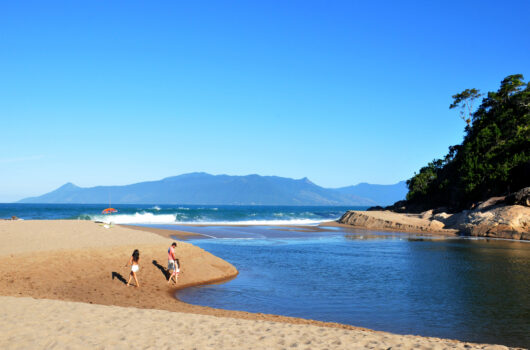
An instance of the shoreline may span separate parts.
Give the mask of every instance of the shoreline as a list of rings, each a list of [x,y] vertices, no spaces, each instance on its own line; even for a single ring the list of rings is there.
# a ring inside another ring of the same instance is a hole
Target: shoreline
[[[166,238],[173,239],[173,236],[180,240],[185,240],[193,238],[207,238],[206,236],[196,233],[179,230],[156,228],[131,224],[119,224],[115,226],[124,227],[130,229],[146,232],[154,233],[161,236]]]
[[[402,233],[414,235],[434,236],[443,237],[467,237],[448,230],[444,231],[414,231],[402,229],[388,228],[379,228],[375,229],[364,226],[356,226],[348,224],[343,224],[336,221],[327,221],[312,225],[302,225],[298,224],[290,225],[257,225],[243,224],[239,225],[225,224],[176,224],[176,226],[183,227],[234,227],[238,228],[243,227],[274,227],[280,230],[301,232],[310,234],[317,232],[324,232],[329,231],[326,227],[342,228],[348,231],[356,231],[360,230],[368,232]],[[119,224],[118,226],[124,227],[141,231],[145,231],[157,234],[167,238],[173,239],[173,236],[183,240],[194,239],[210,239],[214,238],[208,235],[179,229],[159,228],[133,224]]]
[[[302,232],[310,234],[317,232],[325,232],[327,227],[337,227],[352,231],[352,233],[360,233],[357,231],[363,231],[363,233],[393,233],[408,234],[411,236],[429,237],[443,239],[451,238],[456,239],[483,240],[504,241],[530,244],[530,240],[525,240],[497,237],[472,236],[449,232],[424,232],[422,231],[412,232],[404,230],[390,229],[372,229],[361,226],[355,226],[347,224],[342,224],[335,221],[323,222],[315,226],[293,225],[285,225],[281,226],[275,225],[257,225],[264,227],[276,227],[290,231]],[[217,239],[213,237],[203,234],[178,230],[155,228],[130,224],[118,224],[121,226],[136,230],[154,233],[172,239],[174,235],[178,240],[203,239]],[[178,226],[205,227],[216,227],[221,225],[202,225],[180,225]],[[234,225],[222,225],[222,227],[231,227]],[[251,227],[255,225],[245,225],[245,227]],[[233,227],[242,227],[242,225],[237,225]]]
[[[81,302],[85,305],[94,304],[148,310],[160,310],[206,316],[226,317],[236,322],[277,322],[284,327],[323,327],[325,333],[335,329],[356,332],[382,339],[392,337],[403,339],[411,338],[419,342],[442,342],[447,345],[462,347],[467,344],[478,345],[454,340],[395,334],[342,324],[283,316],[213,308],[187,304],[173,297],[178,290],[195,285],[218,283],[237,276],[238,271],[233,266],[203,250],[188,243],[179,242],[177,252],[182,261],[182,274],[176,287],[168,287],[162,272],[168,245],[173,241],[167,238],[168,230],[145,230],[143,226],[136,229],[118,226],[108,229],[89,221],[66,220],[0,221],[0,236],[5,243],[0,250],[0,264],[5,267],[0,273],[0,296],[29,297],[36,299],[59,300],[67,302]],[[128,270],[121,267],[135,247],[141,250],[140,288],[125,287],[122,279],[127,278]],[[35,277],[35,266],[39,266],[39,277]]]

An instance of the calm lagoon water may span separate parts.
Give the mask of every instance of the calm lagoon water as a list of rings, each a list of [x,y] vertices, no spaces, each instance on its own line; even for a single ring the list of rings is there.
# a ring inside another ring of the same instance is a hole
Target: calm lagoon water
[[[372,233],[332,229],[322,232],[305,233],[296,230],[284,231],[278,228],[256,227],[238,228],[209,227],[192,229],[207,233],[220,232],[219,237],[227,237],[226,231],[232,233],[226,238],[194,240],[193,243],[232,263],[240,272],[238,277],[226,283],[192,288],[177,292],[177,298],[189,303],[227,309],[276,314],[343,323],[396,333],[451,338],[466,341],[492,343],[528,347],[530,343],[530,244],[520,242],[477,239],[436,239],[416,237],[405,234]]]

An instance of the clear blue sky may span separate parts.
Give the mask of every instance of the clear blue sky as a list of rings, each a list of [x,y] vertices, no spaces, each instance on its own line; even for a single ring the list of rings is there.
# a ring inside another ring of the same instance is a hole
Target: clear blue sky
[[[462,141],[464,123],[455,111],[448,110],[452,95],[472,86],[483,91],[495,90],[506,75],[520,73],[530,79],[530,1],[301,1],[127,1],[1,2],[0,7],[0,203],[47,192],[69,181],[81,186],[130,184],[195,171],[241,175],[253,173],[297,178],[306,177],[324,187],[338,187],[364,182],[387,184],[410,178],[423,164],[446,153],[448,146]]]

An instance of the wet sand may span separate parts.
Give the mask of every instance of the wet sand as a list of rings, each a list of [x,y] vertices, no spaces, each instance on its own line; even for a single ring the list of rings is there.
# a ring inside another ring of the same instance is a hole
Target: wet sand
[[[179,230],[175,230],[156,228],[144,226],[130,225],[119,225],[119,226],[128,228],[145,232],[149,232],[154,233],[163,237],[172,239],[175,237],[180,240],[192,239],[203,238],[204,236],[196,233]]]

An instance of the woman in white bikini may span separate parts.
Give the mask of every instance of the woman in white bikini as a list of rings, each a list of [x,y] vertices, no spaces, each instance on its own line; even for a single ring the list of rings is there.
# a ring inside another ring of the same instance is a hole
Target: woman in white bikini
[[[124,265],[126,266],[131,265],[131,270],[129,279],[127,283],[127,286],[129,286],[132,278],[134,278],[134,279],[136,283],[136,287],[139,287],[139,283],[137,278],[136,273],[139,269],[139,259],[140,261],[139,255],[139,251],[137,248],[132,254],[132,255],[129,260],[128,264]]]

